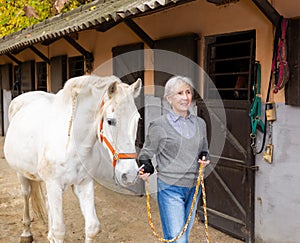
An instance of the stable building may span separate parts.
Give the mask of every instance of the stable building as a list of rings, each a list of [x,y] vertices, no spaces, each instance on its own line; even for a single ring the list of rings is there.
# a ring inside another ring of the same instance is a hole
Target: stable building
[[[195,112],[207,121],[211,156],[213,168],[207,176],[206,181],[208,215],[210,225],[246,242],[265,242],[270,243],[297,242],[300,237],[300,214],[299,193],[300,181],[298,173],[300,166],[298,162],[300,142],[300,128],[298,124],[300,117],[300,41],[300,2],[296,0],[112,0],[97,0],[66,13],[62,13],[33,26],[0,39],[0,115],[0,131],[4,137],[8,126],[8,107],[11,99],[24,92],[39,90],[55,93],[62,88],[66,80],[73,77],[93,73],[100,75],[115,75],[130,84],[140,77],[143,81],[144,90],[136,102],[142,117],[138,130],[137,147],[142,146],[149,121],[164,112],[164,103],[162,97],[164,84],[171,75],[179,74],[191,77],[195,87]],[[203,209],[200,202],[197,212],[199,219],[203,219]],[[277,69],[279,77],[275,79],[273,73]],[[275,63],[274,56],[280,60]]]

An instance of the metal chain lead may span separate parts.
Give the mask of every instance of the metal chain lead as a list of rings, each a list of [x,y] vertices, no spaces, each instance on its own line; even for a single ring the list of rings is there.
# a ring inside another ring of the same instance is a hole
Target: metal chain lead
[[[269,132],[268,137],[268,144],[272,144],[272,135],[273,123],[274,122],[270,121],[268,123]]]
[[[188,217],[186,222],[183,228],[179,234],[177,236],[170,240],[160,237],[155,228],[152,219],[150,202],[149,183],[147,179],[146,182],[146,188],[147,204],[147,208],[148,222],[151,229],[155,237],[162,242],[173,242],[181,238],[187,229],[191,219],[197,197],[199,192],[200,184],[202,185],[203,199],[203,204],[205,221],[206,241],[207,243],[211,242],[209,240],[208,225],[208,221],[206,205],[206,196],[204,182],[204,178],[202,174],[203,172],[203,165],[202,162],[199,169],[199,173],[197,179],[196,189],[194,194],[192,203]]]

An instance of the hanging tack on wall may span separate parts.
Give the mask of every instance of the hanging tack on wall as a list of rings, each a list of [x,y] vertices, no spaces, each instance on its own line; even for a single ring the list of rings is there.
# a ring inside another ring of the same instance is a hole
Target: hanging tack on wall
[[[273,120],[269,120],[268,123],[268,143],[265,148],[263,153],[263,157],[265,161],[271,164],[273,161],[273,150],[274,148],[272,142],[272,128]],[[271,114],[272,116],[275,114]]]
[[[272,102],[267,102],[266,105],[266,117],[268,121],[275,121],[276,119],[276,115],[275,104]]]
[[[271,164],[273,161],[273,145],[271,144],[267,144],[269,145],[266,145],[263,155],[264,160],[269,163]]]

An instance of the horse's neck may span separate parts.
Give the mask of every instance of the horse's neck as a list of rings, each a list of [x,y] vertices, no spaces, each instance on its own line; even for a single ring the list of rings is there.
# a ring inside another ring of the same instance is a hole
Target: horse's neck
[[[92,148],[95,144],[97,140],[96,133],[97,135],[97,125],[99,122],[99,115],[96,113],[99,108],[99,101],[91,95],[87,95],[83,97],[79,95],[76,100],[76,110],[74,116],[73,126],[74,132],[73,132],[76,139],[78,141],[87,148],[89,147]]]
[[[75,78],[68,81],[63,89],[57,95],[57,100],[59,100],[65,104],[67,104],[70,114],[68,119],[72,120],[71,124],[73,131],[73,135],[77,143],[78,143],[88,151],[93,149],[97,141],[97,126],[100,120],[100,114],[98,113],[100,109],[100,103],[103,98],[108,86],[115,80],[111,78],[102,79],[99,86],[99,78],[93,77],[84,76],[84,77]],[[95,86],[98,87],[93,90],[93,81],[95,81]],[[88,86],[89,81],[89,78],[91,82]]]

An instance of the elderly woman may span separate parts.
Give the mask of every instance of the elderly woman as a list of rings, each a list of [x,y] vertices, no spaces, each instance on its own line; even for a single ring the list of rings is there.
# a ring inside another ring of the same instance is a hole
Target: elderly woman
[[[208,164],[210,160],[205,160],[204,158],[198,159],[201,153],[208,153],[208,147],[206,131],[206,125],[203,119],[190,113],[189,109],[191,105],[193,92],[191,80],[188,77],[176,76],[168,80],[165,86],[165,92],[164,96],[171,108],[169,113],[151,122],[149,126],[147,136],[143,147],[139,155],[139,161],[140,165],[144,165],[140,172],[140,176],[144,181],[154,172],[154,168],[152,164],[151,159],[155,156],[157,163],[157,197],[163,231],[165,239],[173,239],[178,235],[184,226],[189,214],[195,189],[200,163]],[[187,243],[190,231],[195,217],[196,208],[195,206],[190,223],[185,233],[177,242]],[[201,191],[200,189],[197,200],[196,205],[197,205]]]

